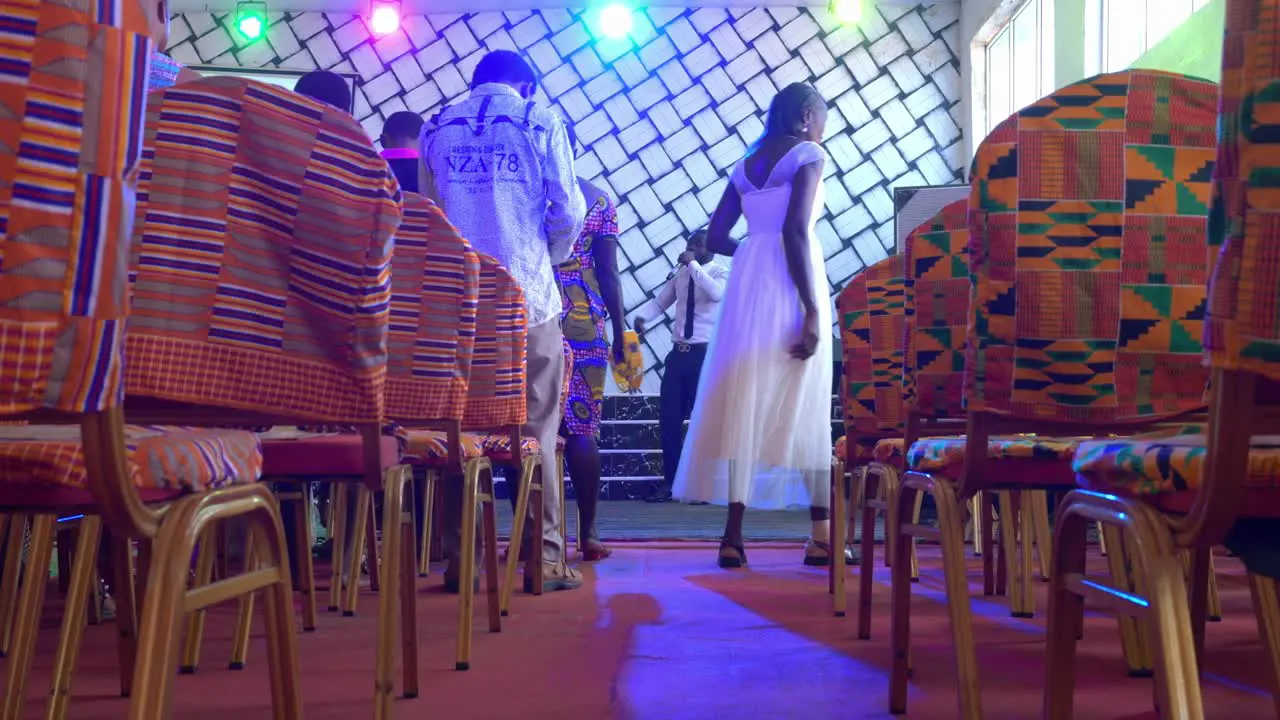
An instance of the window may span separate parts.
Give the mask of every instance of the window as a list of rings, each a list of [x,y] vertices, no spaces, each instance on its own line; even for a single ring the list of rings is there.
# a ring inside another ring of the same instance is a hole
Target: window
[[[1098,19],[1101,24],[1101,70],[1105,72],[1117,72],[1128,68],[1141,56],[1164,39],[1195,13],[1207,5],[1210,0],[1097,0],[1102,4]]]
[[[986,69],[985,122],[984,135],[1015,112],[1048,94],[1055,86],[1053,80],[1053,67],[1052,22],[1053,0],[1027,0],[986,45],[985,54]]]

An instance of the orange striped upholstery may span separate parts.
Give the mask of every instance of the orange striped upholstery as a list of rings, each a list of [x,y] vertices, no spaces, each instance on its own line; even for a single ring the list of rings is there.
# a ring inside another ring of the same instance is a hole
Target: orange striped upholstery
[[[100,410],[120,403],[122,364],[119,357],[127,308],[126,255],[134,192],[128,181],[138,165],[145,108],[144,92],[152,49],[147,21],[138,2],[97,2],[63,3],[17,0],[0,4],[0,23],[4,38],[0,56],[0,248],[0,375],[0,416],[47,407],[72,412]]]
[[[387,416],[397,421],[416,420],[463,419],[467,404],[467,387],[476,334],[476,322],[479,293],[479,259],[434,202],[417,194],[404,194],[404,218],[398,230],[392,264],[388,375],[386,387]]]
[[[262,470],[262,457],[257,436],[250,432],[237,430],[126,426],[127,475],[140,490],[157,490],[199,492],[239,483],[256,482]],[[78,426],[29,426],[0,430],[0,485],[7,491],[38,487],[43,490],[57,489],[86,489],[88,478]]]
[[[468,391],[468,402],[463,422],[465,427],[485,430],[525,424],[527,417],[525,364],[526,356],[527,327],[523,293],[515,279],[491,256],[480,254],[480,295],[477,316],[476,339]]]
[[[183,402],[280,413],[321,422],[350,423],[380,422],[383,418],[393,239],[402,217],[398,185],[361,126],[347,114],[277,87],[231,77],[214,77],[172,87],[150,97],[133,253],[134,308],[129,325],[126,378],[130,394]]]

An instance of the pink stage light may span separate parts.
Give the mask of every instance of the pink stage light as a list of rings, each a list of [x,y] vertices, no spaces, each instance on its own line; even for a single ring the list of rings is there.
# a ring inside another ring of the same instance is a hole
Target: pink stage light
[[[386,35],[396,31],[399,27],[401,19],[399,3],[374,3],[370,19],[370,27],[375,35]]]

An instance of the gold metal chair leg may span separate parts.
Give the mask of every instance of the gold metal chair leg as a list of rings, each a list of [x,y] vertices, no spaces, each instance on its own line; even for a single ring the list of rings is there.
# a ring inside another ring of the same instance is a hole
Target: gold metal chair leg
[[[847,604],[846,581],[847,571],[844,550],[848,526],[849,510],[845,479],[845,466],[843,461],[835,460],[831,470],[831,493],[832,497],[830,517],[831,536],[829,540],[831,561],[829,567],[830,582],[833,596],[833,612],[836,617],[845,617]],[[868,559],[864,557],[862,562],[867,563]]]
[[[401,535],[400,544],[399,582],[401,622],[401,633],[402,696],[408,699],[415,698],[419,696],[419,652],[417,614],[417,588],[414,555],[411,551],[416,541],[416,520],[411,510],[415,501],[415,487],[411,467],[403,467],[405,487],[401,510],[399,527]],[[384,557],[384,567],[391,568],[387,561]],[[384,534],[389,530],[384,522]]]
[[[1049,519],[1048,506],[1048,491],[1027,491],[1031,501],[1032,511],[1031,520],[1036,553],[1036,560],[1041,581],[1048,582],[1051,575],[1052,543],[1052,532]]]
[[[405,511],[404,500],[406,493],[412,501],[412,488],[406,488],[407,467],[398,466],[388,469],[383,475],[383,559],[388,570],[384,578],[385,584],[379,593],[378,630],[375,665],[375,699],[374,720],[387,720],[391,717],[394,698],[394,681],[393,677],[397,644],[397,614],[404,600],[400,585],[404,576],[404,554],[408,548],[403,547],[404,534],[402,530]],[[416,664],[416,639],[414,640],[415,652],[405,654],[404,662]],[[413,677],[413,690],[416,696],[416,677]],[[407,628],[402,627],[400,642],[404,641],[403,633]]]
[[[972,531],[972,539],[973,553],[975,557],[982,557],[985,550],[983,519],[983,505],[984,495],[980,490],[969,500],[970,520]]]
[[[2,576],[0,574],[0,657],[8,656],[11,646],[14,620],[17,604],[19,581],[22,564],[23,543],[29,516],[15,513],[10,518],[5,548],[5,557]]]
[[[1214,555],[1210,552],[1209,557],[1208,590],[1208,620],[1212,622],[1219,622],[1223,619],[1223,614],[1218,582],[1214,562]]]
[[[370,530],[370,518],[372,503],[372,493],[364,483],[358,483],[356,487],[356,496],[355,527],[351,528],[353,544],[351,555],[347,560],[348,566],[348,578],[343,597],[342,611],[344,617],[353,617],[357,612],[362,558],[367,554],[368,559],[367,564],[371,582],[371,590],[376,591],[373,581],[377,569],[376,554],[376,542],[369,540],[373,534]]]
[[[98,551],[102,533],[101,517],[95,516],[86,516],[81,519],[77,534],[59,642],[54,661],[52,685],[47,716],[50,720],[61,720],[67,716],[72,678],[78,657],[84,628],[87,623],[86,605],[95,597],[93,589],[96,584]]]
[[[1008,491],[999,491],[997,495],[1000,504],[999,535],[1010,583],[1010,612],[1013,617],[1024,618],[1032,616],[1027,609],[1026,589],[1027,585],[1023,572],[1022,556],[1019,552],[1019,527],[1024,525],[1020,520],[1020,516],[1026,517],[1015,509],[1015,503],[1019,503],[1022,498],[1014,499],[1015,493]],[[1029,541],[1029,532],[1022,538]]]
[[[1099,523],[1095,523],[1098,532],[1100,553],[1105,558],[1108,554],[1108,542],[1104,533],[1103,532],[1103,524]]]
[[[333,612],[339,611],[341,605],[343,582],[343,572],[345,557],[346,529],[346,506],[348,499],[348,485],[344,483],[330,483],[329,488],[329,530],[331,553],[331,577],[329,591],[328,611]]]
[[[913,541],[909,544],[910,552],[910,565],[911,578],[914,583],[920,580],[920,570],[917,544]],[[920,519],[924,497],[923,493],[917,493],[916,499],[913,507],[912,524],[918,524]],[[897,493],[897,488],[895,487],[892,492]],[[898,484],[895,478],[894,485]]]
[[[1138,616],[1151,637],[1157,689],[1156,702],[1162,716],[1184,720],[1203,720],[1204,716],[1186,581],[1181,561],[1165,520],[1152,508],[1142,503],[1079,489],[1070,493],[1059,509],[1051,590],[1051,611],[1044,716],[1048,720],[1067,720],[1072,717],[1077,615],[1083,596],[1105,605],[1114,612]],[[1123,531],[1110,537],[1111,553],[1127,556],[1134,589],[1108,588],[1086,578],[1084,536],[1088,522],[1100,522]]]
[[[496,494],[492,472],[481,474],[478,479],[477,488],[481,514],[482,548],[482,558],[485,574],[486,607],[488,614],[490,632],[501,632],[500,580],[496,517]],[[533,555],[531,547],[531,559]]]
[[[469,670],[472,639],[476,540],[476,516],[479,473],[492,470],[486,459],[476,459],[465,465],[463,474],[459,590],[459,609],[455,669],[460,671]]]
[[[206,615],[206,609],[197,609],[187,614],[187,624],[180,668],[181,674],[194,674],[198,666]],[[194,582],[194,587],[201,587],[211,582],[217,548],[215,537],[215,532],[211,530],[201,538],[197,551],[196,575]]]
[[[112,568],[112,596],[115,602],[117,642],[117,654],[119,670],[120,697],[128,697],[132,689],[138,646],[137,634],[139,625],[138,606],[134,577],[134,563],[131,539],[105,531]]]
[[[434,516],[434,504],[438,473],[435,469],[428,469],[425,473],[422,495],[420,501],[423,527],[419,544],[418,565],[418,576],[423,577],[430,575],[431,550]]]
[[[1071,511],[1069,499],[1060,505],[1054,529],[1052,571],[1050,578],[1048,620],[1047,654],[1043,716],[1046,720],[1071,720],[1074,695],[1076,659],[1079,636],[1077,624],[1083,612],[1085,600],[1068,585],[1068,578],[1084,578],[1087,558],[1086,532],[1090,523],[1084,515]],[[1118,576],[1113,575],[1113,582],[1126,577],[1122,571]],[[1122,622],[1122,633],[1127,626]]]
[[[1267,652],[1270,664],[1271,688],[1277,716],[1280,717],[1280,596],[1277,591],[1277,581],[1249,572],[1248,577],[1260,637]]]
[[[1119,626],[1122,650],[1130,677],[1150,677],[1152,673],[1152,665],[1145,631],[1133,617],[1124,613],[1118,613],[1117,618]],[[1107,557],[1112,586],[1125,592],[1134,592],[1134,587],[1124,550],[1124,545],[1121,527],[1099,524],[1101,536],[1113,551]]]
[[[507,556],[504,572],[504,578],[501,589],[500,605],[501,615],[509,615],[510,600],[516,580],[516,572],[522,550],[524,530],[527,521],[530,499],[536,494],[539,503],[541,503],[541,487],[535,488],[534,471],[539,465],[539,459],[536,455],[523,458],[510,539],[507,548]],[[534,548],[530,548],[531,559]]]
[[[229,663],[229,670],[242,670],[246,666],[248,649],[251,632],[252,619],[256,598],[256,593],[248,593],[238,598],[237,619],[233,637],[231,659]],[[244,548],[244,573],[253,572],[258,566],[258,556],[257,541],[253,532],[247,530],[247,535]]]
[[[941,541],[946,592],[958,677],[958,716],[964,720],[980,720],[982,716],[980,687],[965,563],[963,517],[959,498],[949,483],[918,473],[908,473],[902,478],[897,501],[897,514],[900,519],[914,505],[916,492],[929,492],[933,495],[939,518],[939,527],[934,529],[895,520],[898,547],[903,547],[915,537],[935,537]],[[893,597],[892,640],[893,664],[889,699],[890,713],[905,714],[910,667],[910,565],[908,559],[898,552],[893,561]]]
[[[310,482],[298,483],[295,500],[292,504],[294,541],[295,546],[298,550],[298,566],[296,570],[297,581],[294,588],[301,594],[302,631],[307,632],[315,632],[317,620],[316,586],[312,548],[314,540],[313,523],[311,510],[313,505],[312,487]]]
[[[10,649],[3,702],[0,706],[0,720],[19,720],[23,715],[24,690],[34,652],[36,636],[39,628],[41,612],[49,576],[55,525],[55,517],[48,515],[35,515],[32,522],[31,537],[15,614],[13,620],[13,641]]]
[[[302,716],[301,694],[298,682],[298,657],[288,556],[276,501],[267,488],[253,485],[188,497],[170,505],[161,523],[154,549],[155,567],[147,587],[148,597],[144,603],[135,683],[128,719],[133,720],[160,720],[169,716],[172,687],[172,670],[178,655],[178,627],[184,608],[205,606],[249,592],[265,591],[268,667],[275,720],[296,720]],[[246,518],[258,559],[244,575],[186,592],[189,563],[195,542],[211,524],[242,516]]]

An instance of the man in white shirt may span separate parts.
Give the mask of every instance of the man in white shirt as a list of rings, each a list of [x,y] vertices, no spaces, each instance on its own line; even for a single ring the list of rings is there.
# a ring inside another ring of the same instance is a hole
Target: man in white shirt
[[[528,418],[525,433],[539,440],[544,476],[554,478],[556,438],[560,423],[564,360],[560,320],[562,300],[553,268],[569,258],[587,212],[575,174],[573,156],[565,126],[557,114],[532,102],[536,79],[531,65],[515,52],[500,50],[489,53],[476,64],[469,98],[444,109],[423,126],[420,142],[420,191],[433,198],[474,249],[497,258],[512,274],[524,291],[528,326],[527,355]],[[565,564],[564,541],[560,533],[560,487],[554,482],[543,484],[543,581],[546,590],[572,589],[582,584],[581,574]],[[445,577],[447,589],[457,588],[461,496],[446,494],[443,545],[450,562]],[[458,494],[457,483],[446,483],[446,489]]]
[[[647,325],[660,318],[666,310],[674,305],[673,346],[665,361],[660,394],[660,429],[663,459],[663,483],[646,499],[650,502],[666,502],[672,498],[671,489],[682,451],[685,421],[689,419],[696,399],[699,377],[722,299],[729,270],[715,261],[714,255],[707,251],[705,231],[699,230],[689,237],[685,251],[678,257],[678,266],[659,291],[656,298],[643,305],[634,315],[632,325],[642,337]]]

